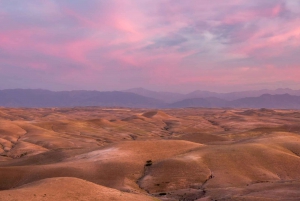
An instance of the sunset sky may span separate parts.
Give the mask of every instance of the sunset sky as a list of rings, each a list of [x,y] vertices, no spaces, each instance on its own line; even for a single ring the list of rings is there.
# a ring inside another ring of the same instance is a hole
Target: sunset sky
[[[21,88],[41,88],[59,91],[81,89],[107,91],[141,87],[157,91],[190,92],[194,90],[205,90],[223,92],[259,89],[268,89],[285,88],[300,89],[300,1],[295,0],[156,0],[5,0],[0,0],[0,89]]]

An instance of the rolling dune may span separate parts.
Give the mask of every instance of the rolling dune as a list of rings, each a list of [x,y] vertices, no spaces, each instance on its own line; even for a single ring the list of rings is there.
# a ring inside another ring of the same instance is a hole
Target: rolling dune
[[[85,107],[65,109],[50,108],[32,109],[18,109],[0,108],[0,200],[139,200],[239,200],[299,200],[300,174],[300,132],[299,128],[300,116],[298,111],[288,110],[235,110],[213,109],[179,109],[158,111],[138,109],[109,109]]]

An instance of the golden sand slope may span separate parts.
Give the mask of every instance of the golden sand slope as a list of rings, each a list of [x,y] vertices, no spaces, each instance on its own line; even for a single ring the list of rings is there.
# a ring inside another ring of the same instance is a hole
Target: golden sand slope
[[[86,108],[12,109],[0,108],[0,200],[34,199],[39,200],[100,200],[136,200],[158,199],[171,201],[180,200],[190,201],[196,200],[300,200],[300,125],[300,112],[289,110],[235,110],[213,109],[182,109],[158,111],[120,109],[105,109],[93,107]]]
[[[128,193],[119,191],[114,189],[102,186],[83,180],[75,178],[63,177],[58,177],[54,178],[45,179],[25,185],[15,189],[0,191],[0,201],[17,201],[32,200],[55,201],[61,200],[68,201],[78,200],[85,201],[99,201],[97,200],[106,201],[118,200],[129,201],[153,201],[158,199],[156,199],[146,195]]]
[[[203,145],[190,142],[178,141],[131,141],[112,145],[93,151],[62,159],[58,162],[49,164],[39,165],[14,166],[0,167],[0,189],[7,189],[42,179],[53,177],[61,177],[65,176],[81,178],[99,184],[119,189],[121,190],[140,191],[140,189],[136,182],[143,174],[144,170],[144,166],[147,160],[158,161],[192,150]]]

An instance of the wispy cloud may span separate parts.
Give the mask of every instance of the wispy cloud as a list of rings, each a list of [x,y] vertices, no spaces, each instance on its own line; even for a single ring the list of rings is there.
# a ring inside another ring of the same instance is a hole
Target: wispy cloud
[[[139,1],[127,0],[93,0],[87,1],[77,0],[61,1],[57,0],[41,1],[32,0],[24,1],[2,1],[0,3],[0,87],[5,88],[15,88],[19,87],[32,88],[40,87],[57,90],[68,89],[80,89],[116,90],[140,86],[156,90],[189,91],[197,89],[220,90],[228,91],[252,88],[271,88],[281,87],[282,83],[294,88],[300,87],[299,74],[300,54],[300,2],[292,0],[264,0],[260,1],[232,0],[228,1],[218,0],[213,1],[204,0],[200,2],[195,0],[184,1],[166,0],[157,1],[143,0]],[[263,83],[274,83],[267,85]]]

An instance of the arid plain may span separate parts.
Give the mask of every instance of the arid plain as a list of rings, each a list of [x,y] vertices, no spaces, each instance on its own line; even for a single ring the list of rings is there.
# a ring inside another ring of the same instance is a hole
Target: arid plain
[[[187,201],[198,200],[300,200],[300,111],[293,110],[209,109],[194,108],[157,110],[89,107],[77,108],[44,108],[38,109],[0,108],[0,201],[19,200],[126,200],[130,201],[165,200],[183,200]]]

